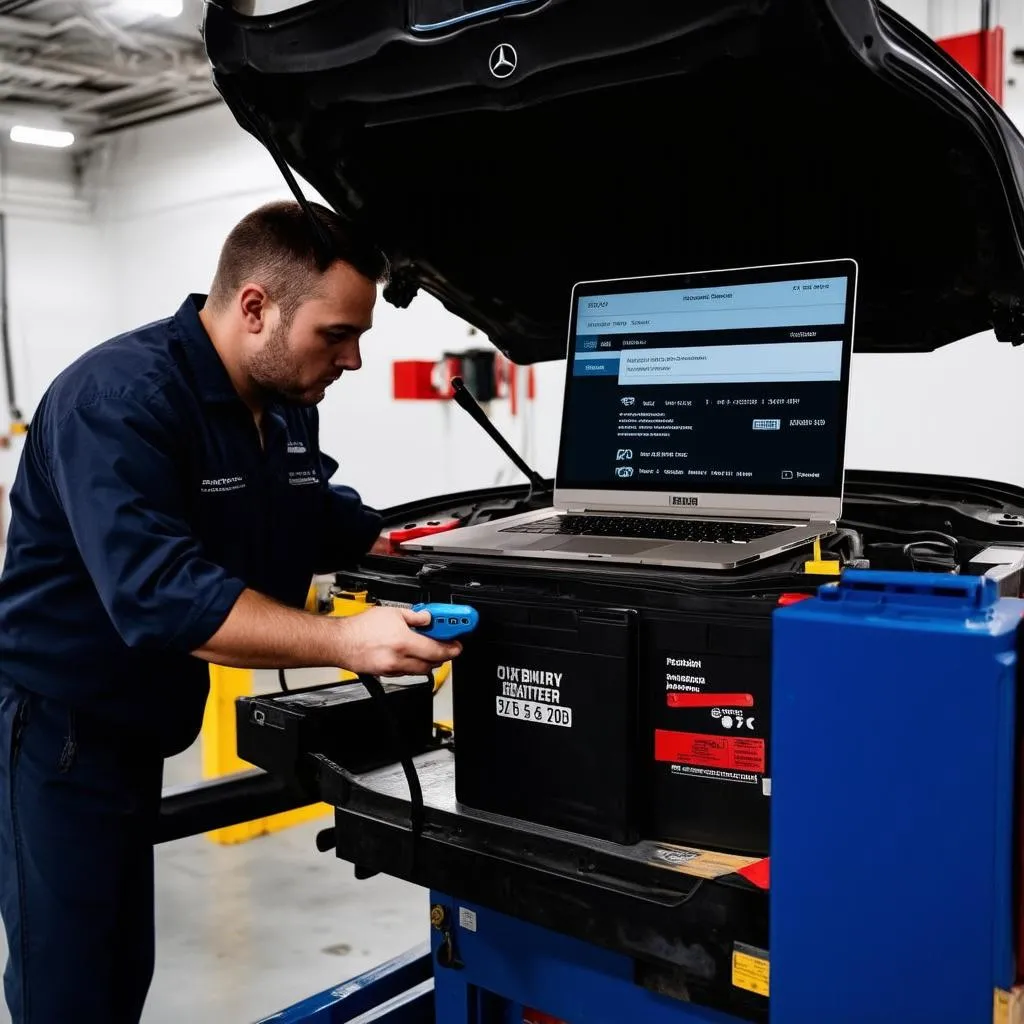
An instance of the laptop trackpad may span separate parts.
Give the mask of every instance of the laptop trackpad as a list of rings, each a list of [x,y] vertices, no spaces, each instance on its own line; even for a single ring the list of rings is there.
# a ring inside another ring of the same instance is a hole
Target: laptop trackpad
[[[550,546],[549,550],[554,550],[572,553],[607,554],[632,555],[659,546],[663,546],[663,542],[643,539],[615,538],[602,538],[591,536],[571,538]]]

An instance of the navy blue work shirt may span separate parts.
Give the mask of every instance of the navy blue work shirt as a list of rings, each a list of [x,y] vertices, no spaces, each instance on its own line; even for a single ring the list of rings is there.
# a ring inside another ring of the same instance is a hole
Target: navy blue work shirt
[[[24,689],[61,700],[96,719],[148,736],[167,754],[186,748],[198,735],[208,689],[208,664],[189,654],[209,641],[247,586],[295,608],[304,605],[313,574],[346,567],[373,546],[381,521],[353,490],[328,484],[338,464],[319,450],[317,409],[272,403],[264,413],[265,447],[250,411],[240,399],[198,316],[205,297],[190,296],[175,315],[95,347],[61,374],[44,395],[31,424],[10,499],[12,511],[6,560],[0,580],[0,678]]]

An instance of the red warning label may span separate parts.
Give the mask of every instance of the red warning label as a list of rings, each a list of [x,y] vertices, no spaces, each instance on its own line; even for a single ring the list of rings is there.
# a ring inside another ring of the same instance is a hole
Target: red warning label
[[[655,730],[655,757],[656,761],[761,774],[765,771],[765,740],[761,738],[726,737],[661,730]]]

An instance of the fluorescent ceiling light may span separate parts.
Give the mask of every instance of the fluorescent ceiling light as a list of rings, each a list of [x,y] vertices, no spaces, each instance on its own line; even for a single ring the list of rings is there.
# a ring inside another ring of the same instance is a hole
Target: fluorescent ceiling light
[[[167,18],[174,18],[180,16],[183,12],[183,0],[121,0],[120,6],[127,10],[144,14],[161,16]]]
[[[15,125],[10,130],[10,138],[13,142],[57,148],[65,148],[73,144],[76,139],[72,132],[39,128],[21,125]]]

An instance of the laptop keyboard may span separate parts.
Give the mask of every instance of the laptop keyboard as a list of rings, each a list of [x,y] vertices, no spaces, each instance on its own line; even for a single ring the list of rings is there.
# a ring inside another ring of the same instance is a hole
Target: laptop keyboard
[[[550,535],[617,537],[711,543],[747,543],[792,528],[788,526],[680,519],[587,515],[561,515],[504,529],[499,532]]]

